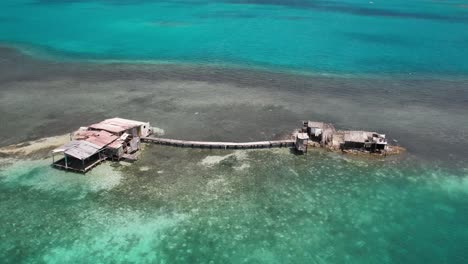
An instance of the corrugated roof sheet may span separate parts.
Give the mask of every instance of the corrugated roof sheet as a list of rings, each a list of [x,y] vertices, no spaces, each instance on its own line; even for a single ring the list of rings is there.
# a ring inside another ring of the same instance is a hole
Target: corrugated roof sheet
[[[101,147],[101,148],[106,146],[110,144],[115,141],[118,137],[108,132],[104,131],[99,131],[99,134],[97,135],[92,136],[86,139],[86,141],[90,142],[97,145]]]
[[[345,131],[344,134],[344,141],[349,142],[358,142],[363,143],[370,139],[372,139],[372,134],[375,132],[359,131]]]
[[[134,127],[144,125],[148,123],[134,120],[125,119],[117,117],[115,117],[117,118],[107,119],[102,122],[108,123],[112,123],[117,124],[126,125],[130,127]]]
[[[117,149],[121,147],[130,135],[126,133],[123,134],[116,140],[107,146],[110,148],[112,148]]]
[[[94,130],[90,130],[84,131],[80,130],[74,133],[74,139],[79,140],[84,140],[100,146],[101,148],[106,146],[114,141],[119,137],[103,130],[98,131]]]
[[[92,156],[98,152],[100,151],[101,147],[93,143],[81,140],[75,140],[66,144],[61,147],[54,150],[54,152],[64,152],[64,154],[74,157],[78,159],[83,160]]]
[[[109,131],[109,132],[116,133],[120,133],[132,128],[137,127],[144,125],[148,124],[147,123],[138,121],[120,118],[116,117],[118,118],[115,118],[107,119],[99,123],[94,124],[90,126],[90,128]]]
[[[323,129],[325,125],[325,123],[324,122],[320,122],[308,121],[307,124],[308,127],[314,128],[318,128]]]
[[[124,142],[120,140],[117,140],[107,146],[110,148],[115,149],[116,149],[120,148],[123,144]]]
[[[100,130],[104,130],[113,133],[120,133],[125,131],[129,128],[116,125],[102,123],[98,123],[90,126],[90,128]]]

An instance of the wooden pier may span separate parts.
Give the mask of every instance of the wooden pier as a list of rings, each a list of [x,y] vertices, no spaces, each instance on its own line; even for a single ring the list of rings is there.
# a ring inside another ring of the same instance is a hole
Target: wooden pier
[[[141,139],[143,142],[180,147],[198,148],[221,149],[249,149],[270,148],[295,147],[295,140],[283,140],[269,141],[247,142],[217,142],[195,141],[191,141],[171,139],[164,138],[148,137],[142,137]]]
[[[70,142],[52,151],[52,162],[55,167],[72,171],[85,173],[105,159],[135,161],[138,157],[141,142],[172,146],[177,147],[210,149],[252,149],[275,148],[294,148],[297,154],[307,154],[308,147],[318,145],[331,150],[352,151],[385,154],[390,150],[385,135],[374,132],[362,131],[337,131],[333,125],[322,122],[303,121],[303,128],[294,130],[287,139],[280,140],[245,142],[225,142],[180,140],[151,136],[153,132],[150,123],[120,118],[112,118],[86,127],[82,127],[71,135]],[[64,155],[63,159],[55,162],[53,154]]]

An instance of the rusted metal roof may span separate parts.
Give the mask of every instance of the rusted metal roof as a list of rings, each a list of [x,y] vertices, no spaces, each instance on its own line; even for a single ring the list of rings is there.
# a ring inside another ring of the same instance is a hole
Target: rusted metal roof
[[[117,149],[121,147],[122,147],[122,146],[124,142],[120,140],[117,140],[107,146],[108,148]]]
[[[107,146],[110,148],[117,149],[121,147],[128,138],[130,135],[126,133],[124,133],[116,140]]]
[[[101,147],[104,147],[110,144],[115,141],[118,137],[108,132],[104,131],[99,131],[99,134],[94,136],[89,137],[85,140],[87,141],[97,145]]]
[[[98,131],[94,130],[90,130],[84,131],[80,130],[74,133],[74,139],[79,140],[84,140],[92,143],[97,145],[101,147],[104,147],[113,142],[119,137],[103,130]]]

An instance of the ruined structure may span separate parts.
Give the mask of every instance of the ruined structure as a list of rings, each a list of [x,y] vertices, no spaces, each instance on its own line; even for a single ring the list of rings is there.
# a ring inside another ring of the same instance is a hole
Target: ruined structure
[[[322,122],[306,121],[307,122],[303,122],[303,132],[306,132],[309,136],[311,140],[311,142],[315,142],[320,144],[320,146],[325,146],[329,144],[332,140],[333,136],[336,132],[336,131],[335,127],[331,124]]]
[[[337,131],[333,125],[327,123],[321,122],[305,121],[303,125],[302,131],[307,133],[310,139],[309,141],[309,145],[323,147],[334,150],[351,151],[357,151],[373,153],[384,153],[389,150],[387,140],[384,134],[380,134],[375,132],[361,131],[342,131],[344,130]]]
[[[384,134],[379,134],[375,132],[359,131],[343,131],[342,133],[344,134],[343,139],[344,142],[341,145],[341,149],[345,150],[350,149],[354,149],[363,150],[371,152],[377,152],[386,150],[387,146],[387,141]]]

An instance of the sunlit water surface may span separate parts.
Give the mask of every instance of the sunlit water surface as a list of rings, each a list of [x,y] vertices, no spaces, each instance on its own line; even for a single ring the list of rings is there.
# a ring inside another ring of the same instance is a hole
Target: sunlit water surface
[[[356,1],[254,0],[250,1],[40,0],[2,0],[0,7],[0,146],[63,133],[107,117],[119,116],[148,121],[165,130],[169,137],[208,140],[264,140],[278,137],[298,126],[302,120],[313,119],[334,122],[339,128],[379,130],[409,149],[407,154],[382,160],[315,151],[301,157],[285,149],[248,151],[196,150],[147,145],[140,160],[132,165],[105,163],[84,176],[51,169],[49,159],[0,159],[0,262],[7,263],[468,263],[468,153],[468,92],[468,17],[466,4],[461,1]]]
[[[1,210],[8,213],[2,215],[0,226],[2,231],[1,257],[8,262],[29,262],[44,261],[50,263],[76,262],[209,263],[344,263],[462,263],[467,259],[466,242],[468,232],[466,228],[468,188],[466,172],[456,172],[427,165],[413,165],[411,159],[366,160],[328,153],[312,152],[305,156],[296,156],[285,150],[237,151],[233,152],[193,150],[156,146],[145,149],[144,158],[131,166],[112,169],[110,164],[102,165],[85,177],[51,169],[46,161],[18,163],[5,167],[1,174]]]

